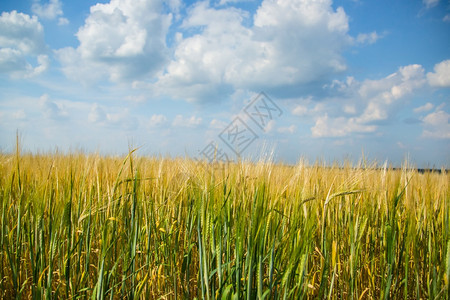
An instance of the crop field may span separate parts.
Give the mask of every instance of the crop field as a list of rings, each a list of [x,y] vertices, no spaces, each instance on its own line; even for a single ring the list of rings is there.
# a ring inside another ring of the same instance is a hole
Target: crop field
[[[1,207],[0,266],[0,298],[47,299],[55,298],[74,299],[283,299],[449,299],[450,253],[450,205],[449,188],[450,176],[447,171],[419,173],[405,164],[402,169],[393,169],[382,165],[362,163],[357,166],[312,164],[301,161],[292,166],[269,161],[208,164],[185,158],[142,157],[131,151],[128,156],[118,157],[78,153],[20,154],[0,154],[0,203]]]

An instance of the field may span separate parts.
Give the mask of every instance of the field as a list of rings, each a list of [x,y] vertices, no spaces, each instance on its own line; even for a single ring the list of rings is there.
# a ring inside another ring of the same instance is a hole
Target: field
[[[0,154],[1,239],[0,266],[0,297],[4,299],[19,298],[48,299],[52,298],[143,299],[386,299],[450,299],[450,218],[449,175],[447,171],[420,173],[406,165],[398,170],[374,164],[327,166],[300,161],[294,166],[273,163],[269,160],[256,163],[208,164],[187,159],[171,159],[159,157],[141,157],[132,151],[127,157],[106,157],[81,153],[67,154]]]

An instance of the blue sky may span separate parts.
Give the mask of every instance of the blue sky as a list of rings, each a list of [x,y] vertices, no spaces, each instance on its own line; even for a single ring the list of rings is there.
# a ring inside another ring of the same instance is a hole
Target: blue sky
[[[13,151],[16,132],[20,133],[23,150],[44,152],[50,150],[99,152],[105,154],[124,154],[130,146],[140,147],[140,154],[185,156],[208,159],[212,149],[233,159],[237,154],[253,160],[272,154],[277,161],[294,163],[300,159],[329,161],[349,159],[354,162],[361,158],[400,165],[406,158],[418,167],[450,167],[450,2],[437,0],[410,1],[314,0],[253,1],[225,0],[191,2],[147,0],[75,1],[51,0],[10,1],[0,1],[0,151]]]

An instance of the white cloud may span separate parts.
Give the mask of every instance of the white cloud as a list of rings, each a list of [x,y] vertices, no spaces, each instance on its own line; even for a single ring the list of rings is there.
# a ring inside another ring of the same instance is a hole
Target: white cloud
[[[297,105],[292,111],[292,113],[293,115],[302,116],[306,115],[308,112],[308,107],[305,105]]]
[[[47,70],[49,66],[49,58],[45,53],[47,49],[44,39],[44,31],[36,16],[30,17],[29,15],[14,11],[10,12],[3,12],[0,17],[0,73],[5,73],[14,78],[23,78],[35,76]]]
[[[223,130],[225,129],[228,124],[228,123],[225,122],[217,119],[213,119],[210,123],[210,128],[214,129]]]
[[[62,66],[62,70],[68,78],[82,82],[88,85],[100,80],[102,76],[104,76],[107,69],[101,62],[97,62],[93,60],[82,59],[80,55],[75,48],[67,47],[55,51],[55,53]]]
[[[377,40],[381,38],[381,36],[374,31],[375,32],[367,33],[362,33],[357,35],[356,42],[360,44],[374,44]]]
[[[331,87],[337,89],[343,94],[343,98],[333,99],[333,103],[314,109],[316,113],[315,124],[311,129],[313,137],[340,137],[347,136],[353,133],[372,133],[376,131],[381,123],[389,119],[393,116],[405,97],[412,95],[414,91],[422,87],[426,82],[423,66],[417,65],[409,65],[400,68],[394,73],[384,78],[359,82],[353,79],[345,82],[335,81]],[[351,115],[351,117],[342,116],[342,111],[347,114]]]
[[[278,128],[277,132],[278,131],[280,133],[288,133],[292,134],[296,131],[297,127],[295,125],[291,125],[287,127],[282,127]]]
[[[180,0],[165,0],[166,5],[167,4],[171,11],[175,13],[177,17],[179,17],[178,12],[179,14],[179,11],[183,6],[184,5],[182,1]]]
[[[432,103],[428,102],[427,103],[421,106],[414,109],[412,110],[416,113],[425,112],[430,110],[434,108],[434,105]]]
[[[21,110],[18,110],[12,114],[12,117],[17,120],[25,120],[27,116],[26,115],[25,111],[23,109],[19,109]]]
[[[256,0],[220,0],[219,5],[225,5],[229,3],[234,3],[247,2],[251,2]]]
[[[424,117],[423,121],[424,129],[422,135],[423,137],[441,139],[450,139],[450,124],[449,122],[450,118],[450,114],[442,110],[437,110]]]
[[[354,118],[336,117],[338,118],[329,118],[327,114],[318,118],[317,119],[315,125],[311,128],[312,136],[315,137],[341,137],[346,136],[351,133],[370,133],[376,131],[377,127],[375,125],[371,125],[361,124],[358,119]]]
[[[436,6],[439,2],[441,0],[423,0],[423,2],[426,7],[426,8],[430,8]]]
[[[450,22],[450,14],[446,14],[443,19],[444,22]]]
[[[264,132],[268,133],[273,131],[274,130],[276,125],[276,121],[274,120],[270,120],[264,128]]]
[[[389,99],[386,101],[391,101],[400,98],[406,94],[411,92],[414,88],[424,84],[424,71],[422,66],[417,64],[405,66],[399,68],[398,71],[382,79],[374,80],[365,80],[359,90],[359,94],[366,97],[377,96],[381,94]],[[384,94],[384,92],[388,92],[388,94]]]
[[[66,118],[67,118],[68,114],[64,106],[60,103],[56,103],[55,101],[51,100],[48,94],[44,94],[40,97],[39,101],[42,111],[43,114],[46,119],[58,120],[62,120]]]
[[[63,66],[64,73],[70,78],[87,82],[107,77],[111,81],[119,82],[125,80],[132,80],[153,75],[160,70],[167,59],[167,51],[165,41],[168,28],[171,22],[171,14],[161,14],[163,4],[157,0],[141,0],[137,1],[127,0],[112,0],[105,4],[98,3],[90,8],[90,13],[82,27],[80,27],[76,35],[80,43],[78,48],[64,48],[57,51],[57,55]]]
[[[437,127],[443,124],[444,124],[448,123],[449,119],[449,114],[442,110],[438,110],[427,115],[423,120],[424,123],[427,124]],[[448,132],[449,133],[450,135],[450,132]]]
[[[19,50],[8,48],[0,48],[0,71],[4,73],[8,73],[11,75],[15,74],[18,70],[23,71],[29,69],[29,64],[25,59],[23,55]]]
[[[347,76],[345,81],[336,80],[333,80],[331,84],[326,84],[322,87],[325,89],[330,88],[336,88],[338,91],[343,92],[344,92],[350,88],[354,87],[359,85],[359,83],[355,78],[351,76]]]
[[[63,17],[60,17],[58,20],[58,25],[62,26],[64,25],[68,25],[70,23],[68,19]]]
[[[145,102],[148,98],[148,95],[144,94],[132,94],[134,95],[129,95],[125,97],[125,99],[132,102],[141,103]]]
[[[354,105],[350,104],[346,104],[345,106],[344,104],[343,110],[345,113],[350,114],[355,114],[356,112],[356,107]]]
[[[29,70],[29,72],[24,76],[27,77],[32,77],[40,74],[44,72],[49,68],[50,64],[50,60],[48,56],[46,55],[38,55],[37,58],[37,66]]]
[[[89,113],[88,118],[89,122],[94,123],[99,123],[104,122],[107,118],[107,116],[103,108],[102,108],[96,103],[94,103]]]
[[[416,89],[424,85],[425,81],[424,70],[422,66],[416,64],[400,67],[398,71],[380,80],[366,80],[361,85],[358,92],[360,97],[367,99],[368,103],[363,113],[359,118],[359,122],[363,123],[384,120],[388,118],[389,114],[389,110],[396,101],[411,93]]]
[[[450,87],[450,60],[446,60],[439,63],[434,66],[434,73],[432,72],[427,73],[427,78],[430,85],[436,87]]]
[[[116,126],[125,130],[134,130],[138,128],[139,123],[136,117],[132,116],[129,111],[130,110],[126,109],[122,111],[117,113],[108,113],[107,116],[108,124],[114,126]]]
[[[154,114],[150,119],[149,125],[151,126],[149,127],[159,127],[165,124],[166,124],[167,120],[166,116],[165,116],[161,114]]]
[[[322,113],[326,110],[325,103],[321,102],[317,103],[312,96],[307,96],[309,97],[304,97],[297,99],[293,99],[296,103],[300,103],[295,105],[291,112],[292,114],[293,115],[301,117],[312,117],[316,116],[321,113]]]
[[[59,0],[49,0],[49,2],[44,4],[41,4],[39,0],[35,0],[31,8],[33,13],[43,19],[49,19],[51,20],[63,15],[62,4]]]
[[[95,103],[91,107],[91,109],[88,115],[88,121],[97,125],[118,128],[125,130],[134,130],[138,127],[139,123],[136,117],[131,115],[128,109],[121,109],[117,112],[107,112],[105,108]]]
[[[342,8],[333,9],[331,0],[309,1],[290,0],[277,2],[264,0],[253,17],[254,25],[249,27],[244,25],[251,19],[247,12],[231,7],[217,9],[209,7],[207,2],[198,3],[192,7],[182,25],[183,30],[198,32],[180,40],[176,47],[174,57],[166,69],[166,73],[160,76],[156,87],[159,92],[190,101],[210,101],[231,93],[236,89],[260,90],[286,86],[292,87],[325,77],[331,74],[345,70],[346,66],[340,51],[351,44],[352,39],[348,34],[348,18]]]
[[[172,125],[178,127],[192,127],[194,128],[199,126],[202,122],[202,118],[200,117],[191,116],[190,118],[186,118],[181,115],[177,115],[174,120],[173,119]]]
[[[26,59],[26,57],[19,51],[14,49],[8,48],[0,48],[0,72],[7,73],[13,78],[27,78],[35,76],[42,73],[48,69],[49,65],[49,59],[47,55],[38,55],[36,59],[37,61],[36,66],[33,67]]]
[[[42,53],[46,48],[44,40],[44,31],[36,16],[29,17],[29,15],[13,11],[11,12],[3,12],[0,17],[0,47],[5,48],[13,48],[25,54],[31,54]]]

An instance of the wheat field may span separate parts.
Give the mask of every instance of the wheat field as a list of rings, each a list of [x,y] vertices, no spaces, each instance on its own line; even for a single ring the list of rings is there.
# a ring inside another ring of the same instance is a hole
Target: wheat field
[[[375,164],[338,165],[309,164],[301,160],[293,166],[267,160],[209,164],[185,158],[143,157],[132,151],[125,157],[72,153],[20,154],[18,150],[15,154],[0,154],[0,185],[1,209],[0,298],[49,299],[54,298],[75,299],[290,299],[449,299],[450,253],[449,175],[447,171],[419,173],[405,163],[401,170]]]

